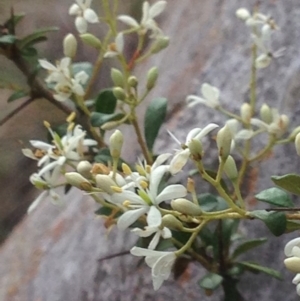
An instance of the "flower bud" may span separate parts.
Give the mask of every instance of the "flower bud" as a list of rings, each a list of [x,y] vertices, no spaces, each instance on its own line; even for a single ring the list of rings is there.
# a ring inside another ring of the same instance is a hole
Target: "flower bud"
[[[78,173],[82,175],[84,177],[88,179],[92,178],[91,172],[92,168],[92,164],[88,161],[82,161],[77,165],[77,169],[76,167]]]
[[[65,174],[65,179],[66,177],[67,182],[73,186],[85,191],[90,191],[92,190],[92,186],[90,182],[85,178],[83,176],[76,172],[69,172]]]
[[[216,140],[219,151],[219,155],[224,161],[229,156],[231,147],[232,138],[232,134],[227,124],[224,127],[219,130]]]
[[[136,76],[130,76],[128,79],[128,85],[133,88],[136,88],[138,85],[138,80]]]
[[[151,47],[151,53],[154,54],[155,54],[168,47],[170,41],[169,37],[163,36],[164,37],[159,37],[153,44]]]
[[[162,224],[163,226],[168,228],[172,230],[174,230],[181,231],[183,227],[182,223],[175,217],[174,216],[170,214],[167,214],[162,217]]]
[[[267,53],[264,53],[257,57],[257,59],[255,61],[255,67],[258,69],[262,69],[268,67],[270,65],[272,58],[272,56],[271,55]]]
[[[118,87],[119,87],[123,88],[124,86],[124,77],[122,73],[122,72],[115,68],[112,68],[111,71],[111,77],[115,86]]]
[[[171,207],[175,210],[181,213],[192,216],[198,216],[202,214],[202,211],[200,207],[188,200],[186,199],[180,198],[171,201]]]
[[[124,90],[125,89],[123,89],[120,87],[117,87],[113,88],[113,93],[115,97],[119,100],[124,101],[126,98],[126,94]]]
[[[291,271],[296,273],[300,273],[300,258],[298,257],[289,257],[291,258],[286,258],[284,261],[284,263],[287,269]]]
[[[83,43],[89,46],[93,47],[97,49],[100,49],[101,47],[101,42],[97,37],[92,34],[88,33],[83,33],[85,34],[81,34],[80,37]]]
[[[111,157],[115,159],[119,159],[121,154],[121,151],[124,140],[122,133],[118,130],[116,130],[111,136],[109,145]]]
[[[245,21],[246,20],[251,17],[250,12],[245,8],[241,8],[236,11],[236,16],[240,19]]]
[[[249,103],[243,103],[240,109],[240,112],[242,120],[246,123],[249,123],[252,116],[252,111],[251,107]]]
[[[224,165],[224,170],[229,179],[233,181],[237,179],[238,177],[238,173],[235,161],[232,156],[229,155]]]
[[[99,175],[96,175],[96,186],[101,189],[105,192],[111,195],[116,192],[111,188],[117,185],[116,184],[108,175],[97,174]]]
[[[147,74],[147,85],[146,83],[147,90],[151,90],[155,85],[158,77],[158,68],[156,67],[154,67],[150,69]]]
[[[73,34],[69,34],[64,38],[63,43],[63,51],[65,56],[67,57],[74,58],[76,54],[77,50],[77,41],[74,35]]]
[[[190,139],[192,140],[188,143],[188,147],[192,156],[194,160],[200,160],[202,159],[203,151],[202,143],[197,139]]]
[[[300,156],[300,134],[299,132],[296,136],[295,141],[295,146],[297,154]]]
[[[268,124],[270,124],[273,120],[272,112],[270,108],[267,104],[263,104],[260,110],[260,114],[261,120]]]
[[[300,126],[299,126],[295,128],[291,133],[288,138],[290,141],[294,141],[298,133],[300,133]]]

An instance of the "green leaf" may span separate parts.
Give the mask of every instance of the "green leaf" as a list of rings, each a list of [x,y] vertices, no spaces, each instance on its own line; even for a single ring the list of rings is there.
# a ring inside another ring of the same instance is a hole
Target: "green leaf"
[[[225,248],[229,247],[231,239],[231,238],[236,232],[239,224],[239,220],[237,219],[224,219],[220,222],[222,223],[221,225],[222,235],[223,247]],[[217,236],[217,233],[216,234]]]
[[[116,121],[121,119],[125,117],[125,115],[121,113],[107,114],[95,112],[92,112],[90,119],[91,125],[94,127],[100,127],[104,124],[110,121]]]
[[[239,264],[245,268],[247,270],[253,272],[262,272],[266,274],[279,280],[282,280],[282,278],[281,274],[277,271],[271,268],[265,267],[255,263],[251,262],[241,262],[237,263]]]
[[[213,211],[218,205],[218,199],[213,195],[209,193],[205,193],[197,195],[198,202],[202,210],[208,212]]]
[[[272,176],[271,178],[274,183],[278,186],[290,192],[291,193],[298,195],[300,195],[300,176],[296,174],[285,174],[287,175],[279,176]]]
[[[0,37],[0,44],[13,44],[16,40],[16,36],[12,35],[4,35]]]
[[[300,223],[293,220],[287,220],[286,229],[285,233],[289,233],[300,229]]]
[[[256,210],[251,212],[251,215],[263,221],[271,232],[276,236],[279,236],[285,233],[287,222],[285,214],[282,212],[273,212],[275,211],[268,212],[265,210]]]
[[[21,52],[22,57],[23,57],[28,60],[28,59],[32,59],[36,58],[38,54],[37,50],[33,47],[28,47],[21,50]]]
[[[209,273],[205,275],[199,282],[200,287],[204,288],[202,289],[214,290],[222,283],[223,279],[223,277],[217,274],[213,273]]]
[[[28,96],[28,92],[22,91],[24,90],[18,90],[20,91],[15,91],[15,92],[11,94],[7,101],[8,103],[18,99],[23,98],[23,97]]]
[[[89,77],[90,78],[92,74],[93,70],[93,65],[89,62],[76,62],[78,63],[73,63],[72,66],[73,71],[74,75],[75,75],[81,71],[83,71],[87,73]]]
[[[267,241],[267,238],[259,238],[257,239],[249,240],[243,243],[237,247],[234,251],[232,255],[232,258],[235,258],[248,251],[261,245]]]
[[[46,40],[47,38],[45,35],[50,32],[56,31],[60,28],[54,27],[46,27],[48,28],[44,28],[36,30],[34,33],[28,35],[21,40],[20,40],[18,45],[21,50],[32,46],[35,44]]]
[[[165,98],[156,98],[151,102],[146,111],[144,125],[144,129],[145,137],[148,149],[152,151],[154,143],[157,137],[159,130],[165,119],[166,114],[167,110],[167,99]]]
[[[14,33],[15,31],[15,26],[22,20],[25,15],[26,14],[19,14],[17,15],[13,15],[5,22],[3,26],[8,29],[8,30],[10,33]]]
[[[267,189],[259,193],[255,196],[258,200],[274,205],[282,207],[294,207],[294,205],[292,201],[287,193],[281,189],[274,187]]]
[[[111,89],[107,89],[100,91],[100,92],[96,98],[95,103],[95,111],[99,113],[111,114],[114,113],[117,103],[117,99],[114,95]]]

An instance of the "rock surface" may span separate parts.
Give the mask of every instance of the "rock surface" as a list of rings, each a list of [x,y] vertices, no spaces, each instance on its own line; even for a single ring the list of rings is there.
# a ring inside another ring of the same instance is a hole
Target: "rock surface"
[[[127,250],[134,244],[134,238],[128,233],[123,233],[113,230],[108,237],[102,221],[94,218],[93,211],[96,207],[93,202],[74,190],[68,195],[66,207],[59,209],[45,202],[31,215],[27,217],[18,226],[0,250],[0,301],[125,301],[134,300],[139,301],[220,300],[220,295],[205,297],[197,283],[203,273],[202,268],[192,265],[183,278],[176,282],[168,280],[158,292],[153,292],[149,269],[143,265],[137,269],[136,265],[138,260],[129,255],[99,262],[99,258]],[[190,129],[197,126],[201,127],[212,121],[220,123],[225,119],[211,110],[199,106],[192,110],[186,109],[184,101],[186,95],[198,93],[201,83],[208,82],[218,87],[221,91],[221,100],[225,107],[238,112],[240,105],[248,98],[249,66],[249,47],[248,32],[240,20],[235,19],[235,10],[242,6],[251,8],[255,1],[219,0],[171,0],[167,11],[160,20],[163,29],[172,39],[171,47],[136,70],[138,74],[143,74],[154,65],[159,66],[161,80],[159,86],[153,91],[152,96],[166,96],[170,101],[168,121],[157,144],[157,151],[172,150],[175,146],[164,130],[166,128],[172,130],[178,138],[183,140]],[[277,60],[268,68],[259,72],[259,100],[274,106],[279,105],[282,110],[291,117],[291,123],[295,126],[300,124],[299,110],[300,86],[300,4],[298,0],[270,1],[261,4],[261,12],[272,14],[281,28],[276,40],[276,47],[287,47],[285,55]],[[251,258],[265,265],[282,270],[285,280],[281,282],[261,275],[248,275],[243,278],[239,286],[247,300],[262,300],[266,301],[297,300],[295,288],[291,283],[292,275],[285,271],[282,264],[284,244],[297,233],[285,237],[273,238],[264,246],[249,254]],[[262,162],[256,189],[268,188],[272,185],[269,179],[270,174],[281,174],[285,172],[298,172],[300,167],[292,145],[275,149],[272,162]],[[269,235],[258,221],[245,223],[241,230],[250,237],[258,237]],[[127,132],[128,137],[126,153],[129,159],[134,160],[137,151],[131,146],[136,144]]]

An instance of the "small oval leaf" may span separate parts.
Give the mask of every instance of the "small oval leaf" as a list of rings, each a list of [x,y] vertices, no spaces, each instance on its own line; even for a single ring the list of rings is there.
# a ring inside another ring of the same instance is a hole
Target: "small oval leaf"
[[[261,245],[267,241],[267,238],[259,238],[257,239],[249,240],[243,243],[236,248],[233,253],[231,257],[234,259],[235,258],[248,251]]]
[[[205,275],[199,282],[200,287],[204,288],[205,289],[214,290],[222,283],[223,279],[223,277],[217,274],[213,273],[209,273]]]
[[[157,137],[159,130],[165,119],[166,114],[167,110],[167,99],[165,98],[156,98],[151,102],[146,111],[144,125],[144,129],[145,137],[148,149],[152,151],[154,143]]]
[[[282,207],[294,207],[294,205],[292,201],[287,193],[281,189],[274,187],[267,189],[259,193],[255,196],[258,200],[274,205]]]
[[[111,114],[114,113],[117,103],[117,99],[114,95],[111,89],[107,89],[100,91],[100,92],[96,98],[95,103],[95,111],[99,113]]]
[[[300,176],[296,174],[285,174],[287,175],[279,176],[272,176],[271,178],[274,183],[278,186],[286,190],[291,193],[298,195],[300,195]]]

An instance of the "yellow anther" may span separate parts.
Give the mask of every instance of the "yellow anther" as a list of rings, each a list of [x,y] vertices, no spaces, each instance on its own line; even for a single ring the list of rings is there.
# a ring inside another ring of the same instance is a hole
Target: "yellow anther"
[[[150,174],[151,172],[151,166],[150,165],[146,165],[146,169],[145,167],[146,173]]]
[[[119,193],[121,193],[123,191],[122,188],[121,188],[117,186],[111,186],[111,188],[114,192]]]
[[[123,206],[128,208],[130,205],[130,201],[129,200],[125,200],[123,203]]]
[[[51,129],[51,126],[49,122],[48,121],[44,121],[43,123],[45,127],[49,129],[50,127]]]
[[[122,169],[124,174],[127,175],[127,176],[132,174],[132,172],[130,168],[127,164],[123,163],[122,164]]]
[[[76,123],[72,122],[70,123],[69,124],[67,130],[69,132],[70,132],[74,129],[75,125],[75,124]]]
[[[148,183],[145,181],[140,181],[140,184],[143,189],[147,189],[148,187]]]

